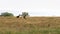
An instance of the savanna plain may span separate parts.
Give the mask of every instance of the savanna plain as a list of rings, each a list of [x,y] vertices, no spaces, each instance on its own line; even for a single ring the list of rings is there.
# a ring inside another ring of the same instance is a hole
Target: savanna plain
[[[60,34],[60,17],[26,17],[26,19],[22,18],[23,17],[18,18],[14,17],[0,17],[0,34]]]

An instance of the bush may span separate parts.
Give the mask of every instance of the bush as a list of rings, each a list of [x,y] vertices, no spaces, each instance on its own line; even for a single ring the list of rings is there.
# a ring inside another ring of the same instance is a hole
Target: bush
[[[12,13],[5,12],[0,14],[2,15],[0,16],[13,16],[13,14]]]

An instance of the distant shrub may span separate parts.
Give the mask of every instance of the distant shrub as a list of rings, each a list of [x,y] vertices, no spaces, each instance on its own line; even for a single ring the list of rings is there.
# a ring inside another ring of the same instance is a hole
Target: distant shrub
[[[0,14],[2,15],[0,16],[15,16],[11,13],[5,12]]]

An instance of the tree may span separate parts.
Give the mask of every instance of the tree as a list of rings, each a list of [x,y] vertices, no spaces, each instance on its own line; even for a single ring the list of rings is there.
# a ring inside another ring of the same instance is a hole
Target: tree
[[[25,20],[27,18],[25,17],[29,15],[28,12],[22,12],[22,16]]]
[[[13,14],[12,13],[5,12],[0,14],[2,15],[0,16],[13,16]]]

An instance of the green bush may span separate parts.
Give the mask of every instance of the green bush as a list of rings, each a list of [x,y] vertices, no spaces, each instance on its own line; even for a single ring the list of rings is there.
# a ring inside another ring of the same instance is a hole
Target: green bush
[[[2,15],[0,16],[13,16],[13,14],[12,13],[5,12],[0,14]]]

